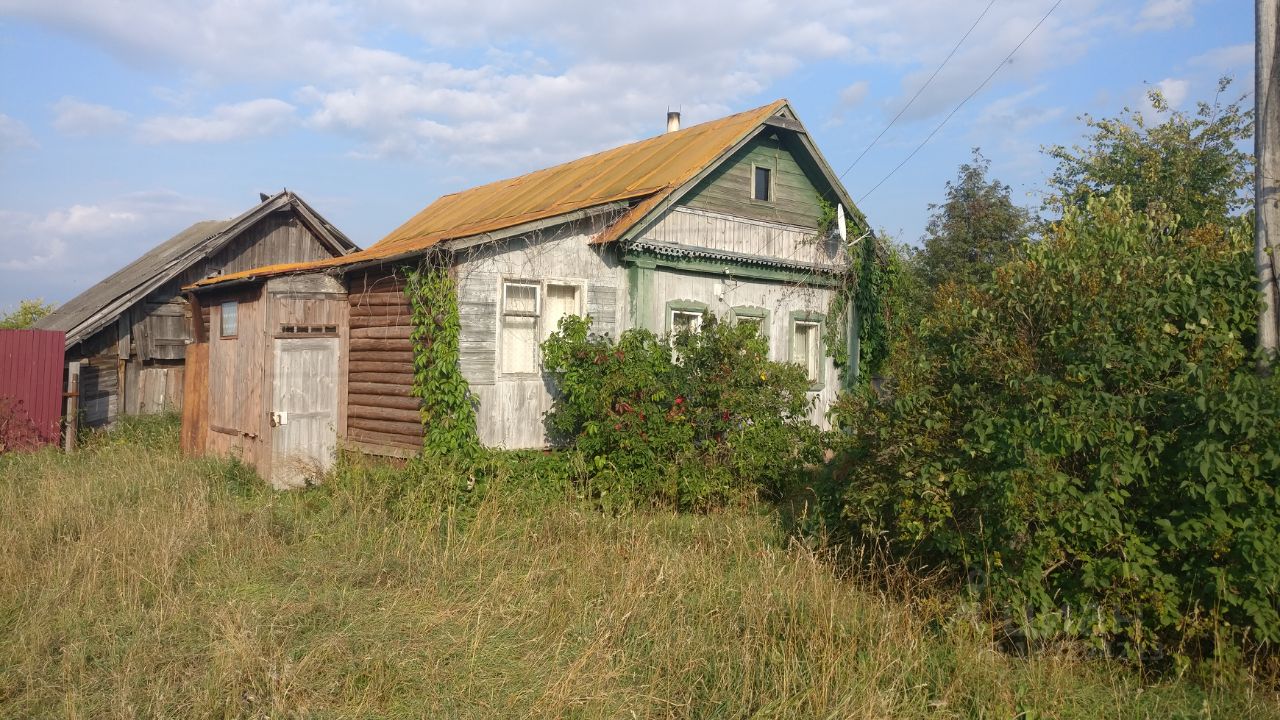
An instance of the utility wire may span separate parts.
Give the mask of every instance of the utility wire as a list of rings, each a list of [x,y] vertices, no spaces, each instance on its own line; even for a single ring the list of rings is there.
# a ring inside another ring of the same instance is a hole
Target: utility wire
[[[925,146],[966,103],[979,93],[998,72],[1029,39],[1064,0],[1058,0],[1049,10],[1011,51],[993,69],[989,75],[942,120],[901,162],[874,186],[859,198],[859,203],[869,196],[900,169]]]
[[[901,117],[912,105],[937,76],[942,69],[950,60],[997,0],[991,0],[981,13],[925,82],[880,132],[862,151],[855,159],[838,177],[842,179],[867,153]]]

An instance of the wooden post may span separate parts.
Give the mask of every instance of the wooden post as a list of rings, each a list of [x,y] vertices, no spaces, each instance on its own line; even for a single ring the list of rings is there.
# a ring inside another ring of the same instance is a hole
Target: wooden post
[[[80,361],[75,361],[68,364],[68,386],[66,396],[66,417],[64,447],[65,451],[71,452],[76,449],[78,433],[80,367]]]
[[[1280,261],[1280,193],[1278,186],[1280,167],[1280,75],[1276,75],[1276,66],[1280,61],[1277,55],[1277,27],[1280,23],[1280,7],[1277,0],[1256,0],[1255,131],[1255,257],[1260,291],[1263,297],[1264,305],[1259,321],[1259,345],[1264,351],[1262,371],[1268,372],[1280,349]]]

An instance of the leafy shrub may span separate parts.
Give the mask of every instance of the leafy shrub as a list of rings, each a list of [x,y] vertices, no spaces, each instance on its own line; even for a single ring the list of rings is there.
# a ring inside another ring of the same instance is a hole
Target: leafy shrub
[[[803,464],[817,459],[819,433],[806,419],[812,403],[804,370],[796,365],[769,361],[767,342],[750,326],[729,327],[708,315],[701,331],[663,338],[643,329],[628,330],[616,341],[590,332],[590,319],[569,316],[543,345],[544,365],[556,381],[557,397],[544,421],[553,440],[571,444],[587,462],[592,494],[627,504],[645,500],[687,508],[706,508],[754,487],[774,491]]]
[[[1030,639],[1078,635],[1110,650],[1119,643],[1137,656],[1170,651],[1183,658],[1237,647],[1239,642],[1280,642],[1280,501],[1280,382],[1255,376],[1252,345],[1259,302],[1253,279],[1249,228],[1208,228],[1174,235],[1173,220],[1133,211],[1124,191],[1072,210],[1022,259],[998,268],[992,280],[978,287],[945,285],[914,336],[895,349],[893,398],[879,402],[869,393],[845,398],[836,410],[851,431],[849,449],[835,466],[844,526],[857,538],[887,545],[902,557],[964,573]]]

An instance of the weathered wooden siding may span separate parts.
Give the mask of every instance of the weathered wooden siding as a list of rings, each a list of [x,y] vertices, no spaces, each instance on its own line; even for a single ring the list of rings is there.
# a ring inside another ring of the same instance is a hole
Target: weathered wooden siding
[[[227,245],[205,260],[195,263],[174,280],[166,284],[157,294],[169,298],[178,295],[181,287],[216,273],[228,274],[273,264],[309,261],[329,257],[333,255],[306,227],[291,208],[272,213],[244,231]]]
[[[271,410],[279,421],[272,428],[272,454],[269,480],[278,489],[298,488],[319,480],[335,461],[339,374],[339,341],[337,337],[286,337],[277,336],[273,344],[274,362],[274,386]],[[338,314],[321,306],[319,314]]]
[[[83,359],[81,408],[85,425],[92,427],[110,424],[121,414],[147,414],[182,410],[184,379],[182,365],[191,336],[191,310],[180,288],[212,273],[230,273],[276,263],[315,260],[333,255],[306,227],[292,209],[269,214],[210,257],[198,262],[121,314],[118,323],[103,329],[68,353],[68,359]],[[201,319],[207,338],[211,311],[204,306]]]
[[[774,136],[755,138],[700,183],[684,200],[688,206],[745,218],[776,222],[807,228],[817,228],[821,213],[816,186],[788,148]],[[751,197],[752,165],[768,166],[773,172],[774,198],[769,201],[755,201]]]
[[[237,456],[260,470],[269,464],[269,432],[264,395],[269,389],[266,323],[267,307],[261,287],[232,295],[209,297],[210,319],[208,374],[209,379],[207,452],[221,456]],[[238,302],[236,337],[221,338],[221,302],[232,298]]]
[[[388,268],[347,277],[350,334],[348,342],[346,386],[345,437],[348,443],[369,451],[390,454],[414,453],[421,449],[423,434],[419,414],[420,401],[412,395],[414,355],[409,338],[411,327],[411,309],[404,291],[405,279],[395,268]]]
[[[641,240],[673,245],[680,245],[776,259],[792,264],[819,269],[839,268],[846,262],[842,242],[836,237],[819,239],[814,229],[805,227],[734,216],[702,209],[678,206],[670,211],[652,227],[642,234]]]
[[[551,408],[551,387],[542,374],[505,374],[500,372],[499,351],[500,296],[503,280],[530,280],[579,286],[586,312],[593,317],[593,331],[616,336],[619,330],[618,292],[623,286],[622,273],[613,248],[589,245],[590,237],[602,229],[602,220],[594,219],[545,229],[533,235],[485,245],[464,252],[456,264],[460,316],[462,324],[461,341],[462,370],[478,402],[477,422],[480,438],[486,445],[509,448],[544,447],[547,443],[542,415]]]
[[[668,309],[671,302],[700,304],[722,321],[730,322],[736,308],[765,311],[771,360],[790,362],[792,317],[795,312],[827,314],[833,291],[829,288],[736,277],[731,279],[662,268],[651,269],[637,268],[632,275],[636,285],[629,294],[628,316],[631,324],[661,333],[669,332]],[[839,391],[839,375],[830,357],[824,357],[821,390],[812,394],[816,401],[810,420],[823,427],[830,427],[825,414]]]
[[[208,342],[199,342],[189,346],[184,369],[184,401],[182,409],[182,421],[181,444],[182,450],[189,455],[202,455],[206,450],[208,431],[208,413],[209,383],[208,368],[209,346]]]

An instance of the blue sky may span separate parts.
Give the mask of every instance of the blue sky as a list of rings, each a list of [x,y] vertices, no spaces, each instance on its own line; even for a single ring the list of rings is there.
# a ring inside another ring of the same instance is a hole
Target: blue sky
[[[361,246],[370,245],[440,195],[661,133],[668,107],[681,109],[687,125],[788,97],[836,171],[844,171],[931,74],[991,0],[893,0],[778,2],[771,0],[656,1],[612,6],[592,0],[504,1],[184,0],[0,0],[0,311],[27,297],[62,302],[198,219],[232,217],[257,203],[258,193],[292,188]],[[1073,144],[1083,135],[1082,113],[1104,116],[1143,106],[1146,90],[1159,86],[1178,109],[1213,98],[1218,76],[1233,75],[1232,99],[1252,89],[1253,4],[1244,0],[1064,0],[987,87],[966,104],[922,151],[872,194],[865,195],[953,110],[1052,7],[1055,0],[995,0],[966,42],[892,129],[845,176],[845,185],[875,226],[900,239],[918,243],[933,203],[976,145],[1022,205],[1039,206],[1050,166],[1039,149],[1046,144]]]

